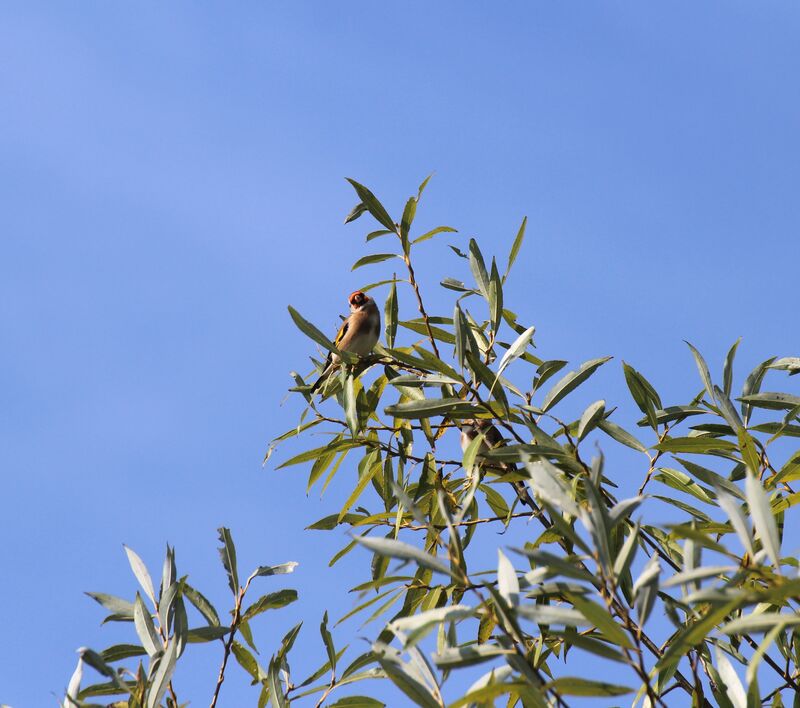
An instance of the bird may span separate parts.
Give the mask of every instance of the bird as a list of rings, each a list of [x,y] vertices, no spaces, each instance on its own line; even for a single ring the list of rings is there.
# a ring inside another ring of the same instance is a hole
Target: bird
[[[347,352],[360,356],[365,356],[369,354],[378,342],[381,322],[379,310],[374,300],[363,292],[358,290],[349,295],[350,314],[343,322],[333,343],[338,350]],[[310,390],[312,394],[319,389],[339,366],[341,359],[335,352],[329,351],[322,373]]]
[[[459,422],[461,450],[465,452],[470,443],[481,433],[484,437],[480,447],[478,454],[501,447],[505,444],[505,440],[495,425],[488,420],[480,419],[465,419]],[[537,508],[526,487],[524,481],[514,480],[509,482],[514,488],[516,493],[521,502],[535,511]],[[503,471],[510,472],[516,471],[515,466],[502,463]]]

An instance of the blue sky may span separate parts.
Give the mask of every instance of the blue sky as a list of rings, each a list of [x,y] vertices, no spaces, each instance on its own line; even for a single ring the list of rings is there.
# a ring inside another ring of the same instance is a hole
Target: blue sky
[[[102,646],[126,635],[99,624],[103,611],[80,593],[96,589],[131,596],[134,586],[121,545],[127,543],[158,568],[166,541],[177,547],[179,569],[224,608],[226,586],[215,552],[217,526],[231,526],[244,567],[295,560],[302,564],[286,583],[302,593],[296,612],[272,615],[255,628],[266,651],[296,616],[307,616],[307,648],[321,653],[315,634],[323,608],[350,608],[346,588],[365,572],[363,557],[326,569],[342,537],[302,531],[305,525],[338,508],[336,489],[324,500],[305,496],[305,473],[260,467],[269,438],[293,424],[301,408],[293,398],[281,405],[291,369],[305,369],[312,348],[285,313],[290,303],[322,327],[334,327],[350,290],[391,271],[350,272],[350,264],[366,252],[363,222],[344,227],[341,220],[355,202],[346,175],[371,186],[395,213],[427,173],[436,171],[418,215],[421,226],[449,225],[504,259],[523,214],[529,217],[528,239],[506,294],[546,355],[578,361],[606,354],[629,361],[678,401],[699,388],[683,339],[690,339],[715,364],[741,335],[739,376],[770,355],[797,355],[797,288],[800,162],[799,7],[792,3],[399,3],[47,3],[19,0],[0,6],[0,330],[0,459],[4,476],[0,592],[0,701],[19,707],[49,705],[69,679],[78,645]],[[451,311],[450,296],[435,285],[439,277],[464,270],[441,242],[418,267],[433,306]],[[210,651],[198,651],[196,678],[186,680],[185,693],[201,705],[211,693]],[[253,691],[232,679],[222,705],[249,705]],[[625,397],[618,360],[606,374],[604,390]],[[347,623],[335,635],[342,645],[359,633]]]

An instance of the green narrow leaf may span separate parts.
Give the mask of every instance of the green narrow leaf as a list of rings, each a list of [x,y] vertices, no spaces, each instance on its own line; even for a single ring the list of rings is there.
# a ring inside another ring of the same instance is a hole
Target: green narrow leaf
[[[388,253],[381,253],[377,254],[371,254],[358,259],[351,268],[351,272],[363,266],[383,262],[395,258],[399,258],[398,254]]]
[[[800,617],[795,614],[780,613],[767,611],[759,612],[754,611],[750,614],[741,616],[728,622],[719,628],[722,633],[730,635],[737,635],[749,633],[761,633],[788,626],[797,626],[800,622]]]
[[[69,708],[79,696],[81,682],[83,675],[83,658],[79,656],[76,668],[71,677],[67,688],[65,701],[63,703],[63,708]]]
[[[580,510],[573,497],[574,491],[568,484],[561,471],[546,459],[541,459],[537,461],[526,463],[525,468],[532,481],[532,487],[536,495],[550,504],[574,517],[580,516]]]
[[[401,321],[397,324],[405,328],[427,337],[428,335],[428,326],[422,321],[412,321]],[[439,327],[431,325],[430,330],[435,339],[451,344],[455,343],[454,336],[449,332]]]
[[[177,572],[175,562],[175,555],[174,548],[172,548],[167,544],[166,552],[162,572],[160,591],[160,597],[163,597],[168,588],[176,581]]]
[[[266,678],[266,674],[260,668],[257,661],[247,648],[238,642],[234,641],[231,647],[232,653],[241,667],[252,677],[254,681],[260,681]]]
[[[730,397],[732,389],[733,365],[736,352],[741,341],[741,337],[739,337],[730,348],[726,356],[723,367],[723,390],[726,396]]]
[[[486,502],[494,514],[498,517],[502,518],[507,517],[510,512],[510,510],[503,496],[493,488],[487,485],[481,484],[478,488],[485,496]]]
[[[527,223],[527,215],[523,219],[512,246],[508,259],[507,267],[502,279],[504,284],[517,257],[523,242]]]
[[[328,616],[327,611],[324,614],[320,627],[321,636],[327,652],[332,673],[335,673],[336,669],[337,657],[332,636],[328,628]]]
[[[151,658],[157,654],[162,648],[161,641],[155,628],[151,614],[142,601],[141,596],[137,593],[134,605],[134,622],[137,634],[143,646]]]
[[[173,628],[173,635],[172,640],[176,643],[177,647],[178,656],[182,655],[188,640],[188,618],[184,601],[182,595],[178,595],[174,603],[172,624]]]
[[[79,650],[79,654],[81,659],[84,663],[103,675],[111,678],[115,685],[123,689],[123,691],[127,691],[124,683],[118,676],[112,667],[108,666],[97,653],[89,649],[84,648]]]
[[[504,354],[499,363],[496,377],[496,381],[511,363],[520,357],[526,350],[531,341],[536,328],[532,326],[522,332],[515,340],[509,348]]]
[[[107,648],[100,653],[101,658],[107,663],[111,663],[133,657],[147,654],[146,650],[141,645],[121,644],[113,645]]]
[[[537,368],[536,374],[533,384],[533,390],[534,392],[540,388],[543,384],[564,367],[569,362],[562,360],[549,360],[541,363]]]
[[[748,708],[751,706],[756,707],[761,705],[760,695],[757,678],[759,664],[773,642],[780,637],[784,628],[781,626],[776,626],[769,631],[762,642],[754,653],[748,665],[746,673],[746,680],[748,684]],[[777,708],[780,700],[773,699],[773,708]]]
[[[356,400],[356,395],[354,389],[354,378],[352,374],[345,377],[345,383],[343,391],[344,399],[344,406],[347,425],[350,432],[353,438],[357,438],[359,431],[359,419]]]
[[[727,617],[733,610],[739,606],[742,600],[737,598],[723,605],[714,607],[694,621],[684,626],[672,639],[667,645],[663,654],[657,663],[656,670],[663,671],[670,667],[676,666],[678,661],[683,657],[688,649],[705,640],[713,628]]]
[[[419,201],[425,189],[435,173],[432,172],[421,182],[418,188],[417,201]]]
[[[369,242],[373,240],[382,236],[392,234],[396,232],[384,229],[380,229],[382,230],[377,230],[369,233],[366,237],[366,241]],[[344,223],[348,223],[347,221]]]
[[[722,489],[737,498],[743,501],[745,500],[745,496],[737,486],[724,477],[716,473],[701,466],[679,457],[674,457],[688,472],[706,484],[716,488]]]
[[[347,697],[343,697],[331,704],[328,704],[327,708],[385,708],[386,704],[374,698],[363,696],[349,696]]]
[[[742,511],[734,498],[720,487],[716,487],[717,499],[718,504],[727,514],[734,530],[742,543],[745,550],[752,556],[753,554],[752,537],[746,520]]]
[[[155,606],[156,600],[154,588],[152,581],[146,566],[142,560],[135,551],[123,544],[131,568],[137,580],[145,592],[148,598],[152,601]]]
[[[213,626],[209,625],[195,628],[189,630],[187,636],[187,642],[192,643],[203,643],[220,639],[230,634],[230,627],[220,626]]]
[[[556,624],[575,627],[584,626],[591,623],[577,610],[557,605],[542,605],[524,604],[515,609],[519,615],[531,620],[540,625],[547,625]]]
[[[580,419],[577,432],[579,441],[584,439],[589,432],[596,427],[597,423],[602,420],[605,412],[605,400],[599,400],[587,406]]]
[[[495,260],[493,257],[491,267],[489,285],[489,295],[491,330],[497,334],[502,319],[503,309],[503,297],[502,284]]]
[[[585,616],[605,637],[611,643],[632,650],[632,645],[628,636],[625,632],[616,622],[607,610],[598,604],[575,593],[569,593],[568,597],[573,606]]]
[[[639,535],[639,524],[637,522],[626,539],[615,560],[613,568],[614,573],[618,581],[627,575],[636,552]]]
[[[762,381],[770,365],[775,361],[775,357],[771,357],[760,364],[748,375],[744,384],[741,397],[745,398],[750,395],[759,393]],[[748,424],[751,411],[751,406],[747,401],[742,401],[741,406],[742,416],[744,424]]]
[[[654,606],[659,587],[659,577],[661,570],[659,556],[653,555],[646,565],[644,569],[635,582],[632,589],[640,625],[644,626]]]
[[[361,461],[359,465],[359,475],[358,482],[343,506],[338,516],[338,522],[341,523],[353,505],[361,495],[366,487],[376,474],[382,470],[382,463],[378,449],[372,449]]]
[[[677,573],[662,584],[662,588],[666,588],[691,583],[696,583],[696,581],[716,576],[721,576],[735,571],[737,566],[703,566],[686,571]],[[725,627],[720,629],[725,632]]]
[[[396,232],[396,227],[388,213],[381,203],[369,189],[352,179],[348,178],[346,179],[353,187],[364,206],[379,223],[392,232]]]
[[[468,327],[466,319],[458,303],[456,303],[453,316],[455,339],[454,353],[457,366],[462,370],[465,364],[465,356],[466,352],[469,348]]]
[[[418,202],[416,198],[412,197],[408,199],[401,219],[400,232],[401,241],[403,246],[404,253],[408,253],[410,249],[409,237],[411,226],[415,217]]]
[[[292,561],[274,566],[259,566],[254,572],[254,576],[259,577],[269,576],[292,573],[299,564],[300,563]]]
[[[498,590],[500,594],[509,606],[516,606],[519,602],[519,593],[520,591],[519,582],[516,571],[507,556],[498,547],[498,568],[497,572],[498,582]]]
[[[452,571],[444,561],[416,547],[406,543],[389,539],[368,537],[354,537],[355,541],[372,551],[381,555],[398,559],[415,561],[418,565],[449,576],[452,575]]]
[[[688,437],[668,438],[653,447],[657,450],[664,452],[681,453],[691,453],[702,454],[714,451],[733,451],[737,449],[736,445],[730,441],[711,437]]]
[[[395,346],[395,339],[397,330],[398,316],[398,305],[396,289],[396,284],[393,282],[385,303],[384,309],[385,323],[385,335],[387,347],[392,348]]]
[[[709,397],[711,401],[715,401],[715,398],[710,373],[707,365],[704,359],[698,350],[690,343],[687,340],[685,343],[689,346],[696,363],[699,373]]]
[[[715,385],[714,392],[718,408],[720,413],[732,431],[739,431],[743,430],[743,425],[738,413],[729,398],[722,389]],[[694,429],[701,429],[697,425]]]
[[[774,392],[765,392],[745,395],[737,399],[751,406],[761,408],[772,410],[791,410],[800,406],[800,397],[786,393]]]
[[[797,375],[800,371],[800,357],[784,357],[772,362],[769,366],[770,369],[776,369],[788,371],[789,376]]]
[[[413,664],[404,664],[399,658],[396,651],[377,641],[373,647],[377,660],[390,680],[417,705],[423,708],[441,708],[442,702],[438,700],[431,689],[425,682],[423,677]]]
[[[389,284],[400,282],[405,282],[405,280],[399,280],[395,277],[389,279],[385,279],[361,286],[360,290],[365,293],[378,287]]]
[[[679,470],[663,467],[661,467],[658,474],[653,478],[672,488],[693,496],[697,499],[707,504],[711,505],[715,505],[714,495],[696,483],[687,475]]]
[[[344,223],[346,224],[356,220],[364,213],[368,210],[362,202],[359,202],[349,213],[345,218]]]
[[[459,398],[445,398],[441,399],[425,399],[387,406],[384,411],[387,416],[404,419],[424,419],[437,416],[448,415],[462,417],[471,417],[478,411],[475,407]]]
[[[738,433],[739,448],[742,453],[743,459],[745,463],[754,473],[759,474],[761,467],[761,459],[752,436],[743,428],[739,428]]]
[[[545,690],[553,690],[562,695],[587,696],[617,696],[635,692],[633,688],[599,681],[575,677],[560,677],[545,685]]]
[[[489,277],[482,254],[474,237],[469,243],[469,255],[470,267],[481,295],[489,302]]]
[[[283,468],[317,459],[322,454],[328,451],[333,451],[338,452],[344,450],[349,450],[362,445],[360,441],[344,440],[338,436],[329,443],[320,447],[309,450],[299,454],[280,464],[276,469],[281,469]]]
[[[280,661],[291,650],[302,626],[303,622],[301,621],[286,633],[281,642],[281,646],[276,656]]]
[[[597,425],[601,430],[607,434],[613,439],[620,443],[640,452],[647,453],[647,448],[638,439],[618,425],[607,419],[598,419]]]
[[[307,494],[316,482],[327,469],[339,453],[338,449],[327,449],[318,455],[311,468],[309,475],[306,492]],[[334,438],[334,442],[340,440],[343,435],[339,434]],[[346,451],[342,454],[347,454]]]
[[[267,683],[269,687],[270,697],[274,708],[289,708],[289,704],[284,695],[279,673],[280,667],[274,656],[269,665]]]
[[[283,589],[262,596],[247,608],[242,615],[243,621],[248,621],[254,617],[264,612],[269,610],[282,608],[296,601],[298,597],[297,591],[293,589]]]
[[[234,596],[238,594],[240,586],[239,584],[237,563],[235,546],[229,529],[225,527],[218,528],[219,540],[223,545],[218,549],[221,561],[227,573],[229,586]]]
[[[296,326],[307,336],[326,350],[339,353],[330,338],[325,335],[317,328],[305,319],[292,307],[288,305],[288,310]]]
[[[724,683],[724,686],[727,696],[735,708],[747,708],[747,702],[746,693],[734,668],[717,644],[715,646],[715,651],[717,663],[717,670]]]
[[[471,687],[466,695],[451,703],[448,708],[461,708],[465,706],[494,706],[498,697],[509,694],[509,703],[512,698],[516,701],[518,695],[524,692],[527,703],[523,705],[539,708],[544,708],[549,705],[539,687],[518,681],[512,682],[499,681],[486,685],[480,685]],[[503,669],[493,670],[492,674],[498,673]],[[534,692],[533,698],[530,692]]]
[[[421,613],[395,619],[388,624],[388,629],[401,639],[404,649],[417,644],[435,628],[445,623],[456,622],[474,615],[474,609],[464,605],[450,605],[426,610]]]
[[[177,643],[173,641],[169,642],[161,659],[149,690],[147,700],[147,708],[158,708],[164,695],[165,695],[176,666],[177,656]]]
[[[493,395],[500,403],[505,411],[509,411],[509,405],[504,386],[494,386],[496,375],[481,361],[480,357],[469,351],[466,356],[469,367],[475,375],[476,379],[480,381],[488,390],[492,391]]]
[[[180,598],[181,586],[181,582],[174,582],[169,587],[166,592],[162,594],[160,601],[157,608],[157,613],[159,624],[162,628],[168,628],[170,615],[173,610],[174,603]]]
[[[417,244],[428,240],[432,238],[436,235],[440,233],[457,233],[457,230],[448,226],[440,226],[436,228],[429,231],[413,240],[411,244]]]
[[[579,369],[571,372],[566,375],[555,384],[546,395],[542,404],[541,409],[545,412],[554,406],[568,394],[580,385],[593,374],[595,370],[612,358],[610,357],[604,357],[588,361],[581,365]]]
[[[121,598],[103,593],[86,592],[85,594],[110,611],[120,620],[134,620],[134,604]]]
[[[433,655],[433,662],[441,669],[450,669],[471,666],[504,656],[510,653],[508,649],[505,649],[499,646],[487,645],[482,646],[464,646],[445,648]]]
[[[778,531],[771,509],[769,499],[763,487],[757,477],[748,469],[745,482],[745,489],[748,505],[753,521],[756,532],[767,554],[775,567],[776,571],[780,573],[780,543]]]
[[[656,416],[656,411],[662,408],[661,400],[655,390],[642,374],[625,362],[623,362],[623,369],[626,382],[633,398],[639,408],[645,415],[648,419],[652,428],[656,430],[658,426],[658,422]]]

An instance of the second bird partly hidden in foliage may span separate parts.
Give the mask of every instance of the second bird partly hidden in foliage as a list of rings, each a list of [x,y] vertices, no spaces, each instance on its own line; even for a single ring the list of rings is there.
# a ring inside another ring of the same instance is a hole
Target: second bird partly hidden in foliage
[[[340,351],[348,352],[360,356],[366,356],[372,351],[378,341],[380,329],[380,315],[378,307],[372,298],[361,291],[355,291],[349,296],[350,314],[343,322],[334,341],[334,346]],[[330,350],[321,375],[311,388],[311,394],[318,390],[338,367],[341,361],[339,356]]]
[[[476,419],[467,419],[461,421],[459,425],[461,434],[460,440],[462,452],[466,452],[467,448],[479,435],[483,436],[479,450],[479,454],[505,446],[505,440],[495,425],[488,420]],[[526,488],[525,483],[519,480],[509,482],[514,488],[520,501],[535,511],[536,507]],[[504,463],[499,466],[500,474],[517,472],[516,466]]]

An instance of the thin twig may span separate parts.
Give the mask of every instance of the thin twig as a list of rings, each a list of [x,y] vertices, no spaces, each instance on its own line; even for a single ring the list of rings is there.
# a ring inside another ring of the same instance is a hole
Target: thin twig
[[[451,527],[467,527],[485,523],[500,522],[504,522],[509,519],[522,518],[530,518],[535,515],[528,511],[524,512],[518,512],[504,516],[496,516],[451,523]],[[446,530],[448,526],[444,524],[431,524],[430,526],[422,525],[400,524],[399,528],[414,531],[426,531],[432,528],[438,531]],[[372,525],[382,525],[394,528],[396,524],[392,521],[386,520],[377,520],[369,523]],[[543,513],[539,509],[537,513]]]
[[[215,708],[216,706],[221,687],[224,681],[227,664],[236,632],[238,629],[241,617],[241,608],[244,597],[252,580],[256,577],[257,573],[255,572],[248,577],[244,586],[240,589],[236,599],[230,630],[230,634],[224,644],[224,648],[223,657],[214,692],[209,708]]]
[[[409,255],[405,254],[403,258],[409,273],[409,280],[416,297],[418,305],[418,309],[424,321],[435,356],[441,360],[441,357],[433,334],[428,315],[424,306],[421,293],[418,284],[416,280],[414,270]]]
[[[168,691],[172,700],[177,707],[179,705],[177,697],[171,679],[168,685]],[[158,631],[165,648],[167,644],[168,637],[159,620],[158,625]],[[159,602],[154,602],[155,606],[156,616],[159,616]]]
[[[654,456],[650,457],[650,465],[644,480],[638,491],[638,496],[642,495],[646,486],[649,482],[655,470],[655,467],[659,459],[664,451],[658,450]],[[670,428],[669,424],[665,424],[664,429],[658,440],[658,444],[662,443],[668,434]]]

